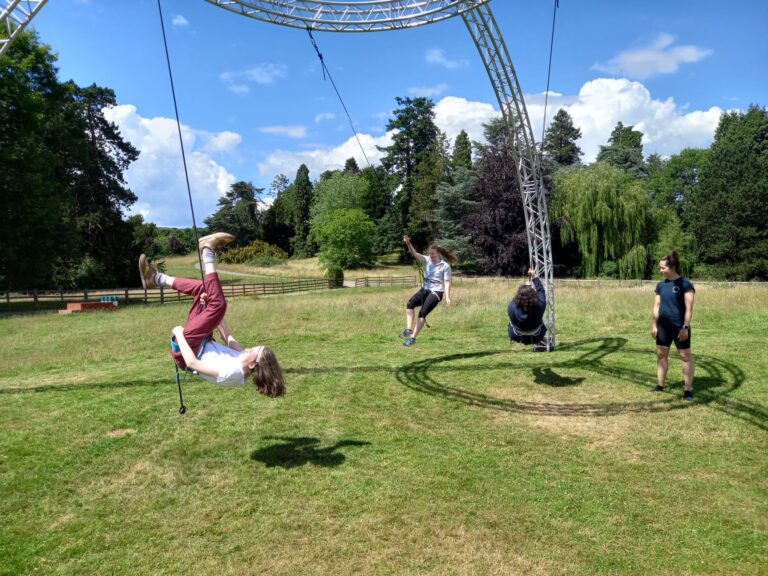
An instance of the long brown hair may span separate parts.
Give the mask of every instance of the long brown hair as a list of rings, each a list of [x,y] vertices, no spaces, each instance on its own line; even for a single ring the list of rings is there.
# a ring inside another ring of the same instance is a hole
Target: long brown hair
[[[538,294],[535,288],[532,286],[524,284],[520,286],[513,300],[518,307],[523,310],[529,310],[536,307],[539,303]]]
[[[441,246],[433,244],[428,248],[431,250],[433,249],[439,253],[443,259],[451,265],[457,264],[457,258],[454,253]]]
[[[270,397],[276,397],[283,396],[286,390],[282,370],[273,351],[268,347],[264,347],[259,361],[252,371],[253,381],[259,393],[263,394]]]

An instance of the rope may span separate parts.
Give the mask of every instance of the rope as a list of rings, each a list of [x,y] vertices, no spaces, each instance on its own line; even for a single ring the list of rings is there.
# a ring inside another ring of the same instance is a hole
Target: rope
[[[559,0],[555,0],[554,3],[552,24],[549,59],[546,89],[545,95],[544,116],[542,128],[542,135],[541,142],[542,150],[543,152],[544,137],[546,124],[547,106],[550,83],[551,70],[554,38],[555,29],[556,13],[559,6]]]
[[[329,71],[324,61],[323,56],[312,34],[312,28],[308,24],[307,30],[311,43],[317,54],[321,64],[323,72],[324,80],[328,77],[345,112],[350,126],[368,166],[372,168],[372,166],[364,150],[354,126],[352,119]]]
[[[184,147],[174,85],[168,47],[161,4],[161,0],[157,0],[159,14],[164,46],[175,113],[178,134],[180,145],[190,209],[192,218],[193,229],[196,245],[198,242],[198,235],[196,223],[188,171]],[[201,276],[201,281],[205,282],[204,267],[200,251],[198,249],[198,257]]]

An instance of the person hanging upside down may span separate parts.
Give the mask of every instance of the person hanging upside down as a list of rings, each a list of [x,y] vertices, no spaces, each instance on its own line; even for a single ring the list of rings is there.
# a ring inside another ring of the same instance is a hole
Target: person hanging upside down
[[[515,296],[508,305],[508,312],[509,320],[508,333],[510,340],[524,344],[535,344],[535,350],[545,349],[541,344],[544,340],[547,328],[543,321],[546,305],[546,292],[534,269],[529,268],[528,275],[533,285],[525,284],[520,286]]]
[[[451,306],[451,280],[452,276],[451,265],[456,263],[455,255],[443,247],[435,245],[430,246],[428,256],[417,252],[411,244],[409,236],[405,235],[403,239],[408,249],[414,258],[425,266],[423,285],[419,291],[411,297],[407,304],[406,327],[399,337],[405,338],[403,345],[410,346],[414,344],[418,335],[426,321],[426,317],[438,304],[445,295],[446,306]],[[414,310],[416,306],[420,307],[418,318],[414,329]]]
[[[259,393],[272,397],[277,397],[286,394],[282,371],[273,351],[264,345],[246,349],[234,338],[224,318],[227,305],[215,266],[217,251],[234,240],[232,235],[224,233],[215,233],[199,239],[199,248],[204,266],[204,280],[172,277],[158,271],[142,253],[139,259],[139,269],[142,282],[145,289],[163,286],[194,297],[185,326],[174,327],[171,342],[171,355],[179,368],[193,370],[210,382],[224,386],[241,386],[251,377]],[[224,344],[216,342],[213,338],[213,330],[218,330]]]

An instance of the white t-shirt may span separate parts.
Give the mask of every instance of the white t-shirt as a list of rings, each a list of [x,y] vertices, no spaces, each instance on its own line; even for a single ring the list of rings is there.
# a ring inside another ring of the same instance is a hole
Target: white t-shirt
[[[213,367],[218,371],[218,379],[202,374],[200,376],[213,383],[218,385],[231,387],[244,385],[246,380],[240,356],[240,352],[211,340],[207,340],[202,353],[200,360]]]
[[[442,259],[437,264],[433,263],[427,255],[421,254],[425,264],[424,281],[423,287],[432,292],[445,292],[445,281],[450,282],[452,277],[452,271],[449,263]]]

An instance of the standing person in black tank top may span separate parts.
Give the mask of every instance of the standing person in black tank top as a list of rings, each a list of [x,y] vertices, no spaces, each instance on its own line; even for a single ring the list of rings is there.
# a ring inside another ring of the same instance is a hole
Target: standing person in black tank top
[[[693,310],[695,290],[693,284],[679,273],[679,256],[675,251],[670,254],[660,259],[659,268],[664,280],[657,284],[652,323],[652,336],[656,341],[657,371],[657,386],[651,390],[662,393],[665,389],[665,382],[668,369],[668,355],[673,341],[683,362],[684,400],[693,400],[693,381],[695,366],[691,351],[691,322]]]

